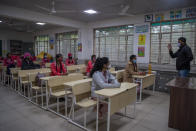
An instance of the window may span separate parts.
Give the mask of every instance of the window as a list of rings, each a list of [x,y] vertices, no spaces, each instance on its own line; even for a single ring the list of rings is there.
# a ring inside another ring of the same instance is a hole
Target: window
[[[178,38],[183,36],[184,37],[187,39],[187,44],[191,47],[194,57],[196,54],[196,20],[194,19],[189,19],[187,20],[176,21],[172,21],[157,23],[152,23],[151,26],[151,55],[150,59],[151,63],[162,64],[175,64],[175,59],[170,58],[169,53],[167,47],[168,43],[171,43],[173,48],[174,53],[178,48],[177,46]],[[196,59],[195,57],[192,63],[192,64],[196,64]]]
[[[107,57],[111,60],[109,61],[118,62],[124,62],[128,60],[130,55],[134,54],[133,53],[133,38],[134,30],[133,26],[127,25],[126,26],[112,27],[97,29],[95,29],[94,34],[95,34],[94,53],[95,54],[100,57]]]
[[[45,35],[41,36],[36,36],[35,41],[35,49],[36,55],[38,55],[43,51],[47,53],[48,53],[49,47],[49,36],[48,35]]]
[[[65,32],[67,33],[62,33],[56,34],[57,45],[56,46],[56,51],[57,53],[61,53],[65,59],[66,57],[67,59],[67,55],[68,53],[72,53],[74,58],[77,58],[78,57],[77,53],[78,55],[78,50],[77,46],[78,40],[78,33],[76,32]]]

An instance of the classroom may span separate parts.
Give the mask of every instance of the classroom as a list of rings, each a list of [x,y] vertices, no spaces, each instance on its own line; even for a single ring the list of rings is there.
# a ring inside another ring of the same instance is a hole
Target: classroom
[[[0,131],[196,131],[196,0],[0,0]]]

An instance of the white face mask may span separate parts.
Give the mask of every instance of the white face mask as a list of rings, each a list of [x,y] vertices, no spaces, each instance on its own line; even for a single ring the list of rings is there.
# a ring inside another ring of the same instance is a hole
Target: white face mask
[[[111,67],[111,63],[108,67],[109,70]]]

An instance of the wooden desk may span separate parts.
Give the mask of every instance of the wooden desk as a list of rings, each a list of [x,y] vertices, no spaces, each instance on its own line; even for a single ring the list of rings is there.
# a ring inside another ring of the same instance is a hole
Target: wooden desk
[[[168,127],[173,128],[180,130],[181,131],[196,131],[196,78],[176,78],[167,83],[167,86],[171,87],[170,88],[170,100],[169,117]]]
[[[98,95],[97,102],[97,112],[96,127],[96,131],[98,131],[98,123],[99,105],[99,101],[103,101],[103,102],[108,104],[108,108],[107,123],[107,131],[111,130],[110,129],[110,116],[116,112],[117,112],[121,109],[125,107],[126,110],[126,106],[136,102],[137,97],[136,88],[138,85],[139,84],[131,83],[121,83],[121,87],[119,88],[108,89],[104,89],[96,91],[94,92]],[[108,100],[104,101],[99,98],[101,97],[100,96],[105,98]],[[134,109],[135,111],[135,107],[134,105]],[[126,116],[126,113],[125,114]]]
[[[82,70],[85,66],[86,68],[86,66],[82,64],[80,65],[75,65],[67,66],[67,69],[68,73],[73,73],[80,72],[80,70]]]
[[[74,81],[64,83],[65,89],[66,92],[68,89],[72,89],[73,92],[74,90],[74,88],[78,86],[82,87],[81,86],[81,85],[85,87],[85,88],[79,88],[75,89],[75,93],[78,94],[82,93],[80,92],[85,92],[86,88],[88,88],[89,86],[89,82],[93,81],[91,80],[93,79],[90,78],[86,79]],[[71,113],[73,114],[73,118],[74,118],[74,103],[76,102],[76,98],[74,96],[72,99],[72,103],[71,110],[69,114],[69,118],[71,118]],[[86,128],[75,122],[70,119],[69,120],[70,122],[86,130]],[[67,96],[66,94],[65,96],[65,101],[66,99],[65,103],[66,101],[65,106],[65,111],[66,113],[65,113],[67,117]],[[73,110],[73,113],[71,111]],[[86,121],[85,122],[86,124]]]
[[[118,81],[121,82],[123,81],[123,74],[125,70],[118,70],[116,71],[112,71],[111,74],[115,76]]]
[[[92,78],[88,78],[86,79],[80,80],[68,82],[64,83],[65,87],[68,88],[72,88],[72,87],[77,85],[83,83],[87,82],[92,81]]]
[[[48,95],[49,94],[48,91],[49,93],[48,88],[48,81],[53,78],[60,77],[62,76],[47,76],[49,77],[44,77],[40,78],[41,82],[41,93],[43,96],[43,85],[44,81],[46,85],[45,84],[46,88],[46,107],[43,106],[43,100],[42,103],[42,108],[47,109],[48,109],[48,101],[49,103],[48,98],[49,98]]]
[[[139,102],[143,101],[142,100],[142,91],[143,89],[153,85],[153,92],[154,94],[155,86],[155,75],[153,74],[147,74],[145,75],[134,75],[132,76],[134,80],[135,83],[139,82],[140,84],[140,93]]]

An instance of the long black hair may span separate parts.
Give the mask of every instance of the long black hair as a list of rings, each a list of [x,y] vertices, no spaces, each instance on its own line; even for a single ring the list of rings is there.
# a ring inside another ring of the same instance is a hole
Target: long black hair
[[[109,59],[107,57],[99,58],[100,57],[97,58],[92,70],[91,69],[90,77],[92,77],[95,72],[98,71],[102,71],[104,64],[108,64],[109,63]]]
[[[11,53],[7,53],[7,59],[10,54],[11,56]]]
[[[92,55],[91,58],[92,61],[95,56],[96,58],[96,55]]]
[[[56,54],[56,72],[57,70],[57,64],[58,58],[62,57],[62,54]],[[60,73],[62,73],[62,64],[60,62]]]

